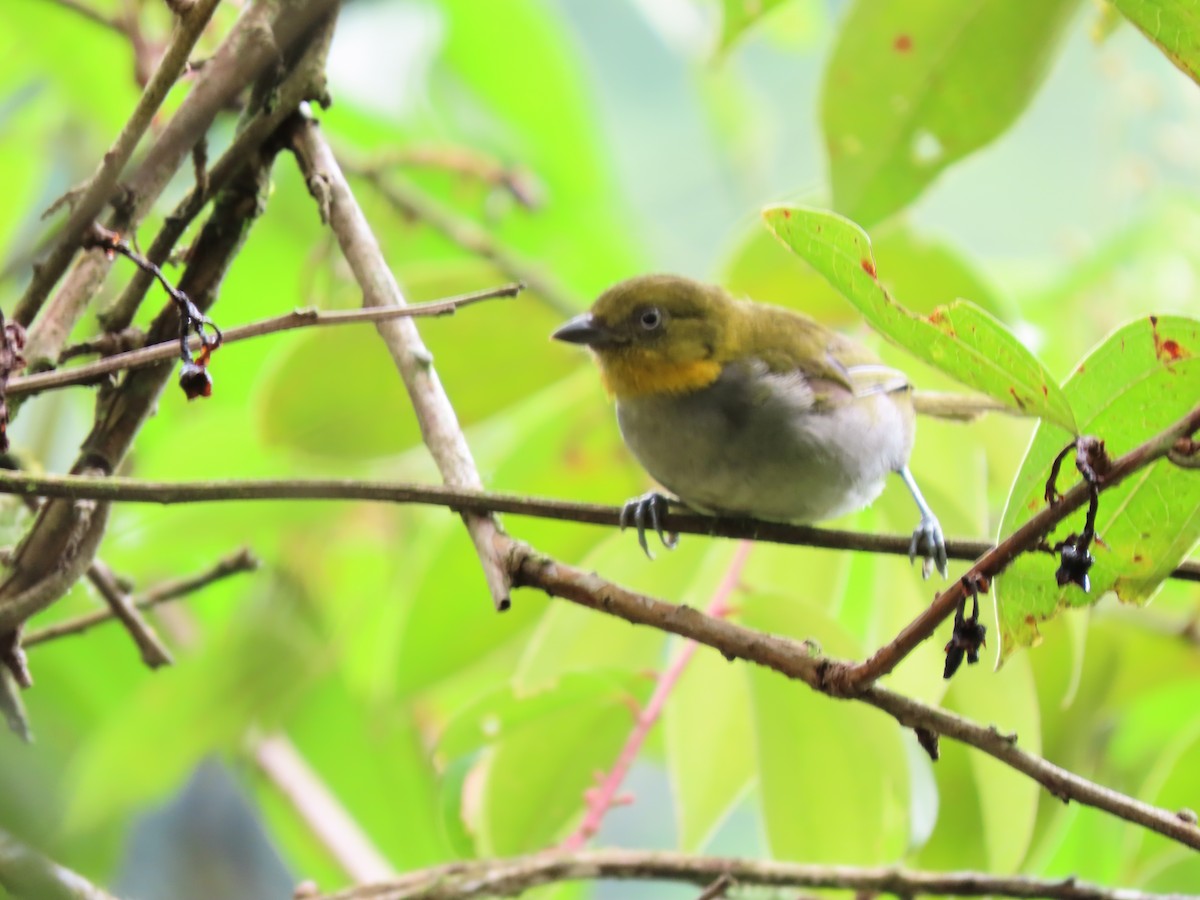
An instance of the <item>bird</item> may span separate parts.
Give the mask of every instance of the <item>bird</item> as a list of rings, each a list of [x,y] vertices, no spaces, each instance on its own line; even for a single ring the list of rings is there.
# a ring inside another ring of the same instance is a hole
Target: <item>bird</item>
[[[948,560],[942,527],[919,489],[908,466],[916,429],[910,379],[857,342],[791,309],[734,297],[721,287],[677,275],[649,274],[623,280],[603,292],[589,310],[566,321],[550,336],[558,341],[586,346],[595,358],[605,390],[615,401],[617,423],[624,442],[645,471],[685,507],[710,514],[806,524],[824,521],[866,507],[881,493],[888,475],[897,474],[907,487],[921,516],[910,541],[909,559],[923,558],[922,573],[927,579],[935,566],[945,578]],[[646,537],[647,524],[669,550],[677,537],[665,534],[661,523],[673,499],[655,490],[629,500],[622,508],[621,525],[635,525],[640,547],[653,559]]]

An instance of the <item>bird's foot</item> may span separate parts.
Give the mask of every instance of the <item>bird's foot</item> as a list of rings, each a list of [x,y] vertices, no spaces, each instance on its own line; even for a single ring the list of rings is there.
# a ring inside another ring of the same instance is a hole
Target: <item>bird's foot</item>
[[[621,531],[631,525],[636,529],[638,542],[648,558],[654,560],[654,555],[649,548],[646,536],[647,525],[657,534],[663,546],[669,550],[674,549],[678,542],[678,536],[673,533],[665,532],[662,526],[662,520],[668,509],[669,498],[658,492],[652,491],[627,501],[622,508],[620,519]]]
[[[910,562],[915,560],[919,554],[922,559],[922,577],[928,580],[934,568],[945,578],[948,574],[948,559],[943,532],[937,518],[931,515],[925,515],[913,532],[908,553]]]

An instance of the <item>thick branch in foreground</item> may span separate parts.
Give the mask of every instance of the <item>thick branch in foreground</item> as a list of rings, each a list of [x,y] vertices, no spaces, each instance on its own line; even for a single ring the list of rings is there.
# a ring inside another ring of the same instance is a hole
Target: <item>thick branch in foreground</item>
[[[0,831],[0,887],[15,898],[34,900],[116,900],[110,894],[93,885],[81,876],[53,862],[17,840],[6,832]]]
[[[327,896],[325,900],[464,900],[470,898],[516,896],[535,886],[566,881],[591,881],[603,879],[677,882],[704,887],[725,876],[736,886],[784,889],[839,889],[865,896],[884,894],[906,898],[923,895],[968,897],[983,896],[1061,900],[1196,900],[1199,895],[1161,894],[1118,888],[1108,888],[1076,880],[993,875],[977,872],[927,872],[902,869],[820,865],[687,855],[682,853],[609,849],[575,853],[544,853],[524,857],[456,863],[406,874],[391,882],[358,886]]]
[[[316,121],[298,115],[293,120],[292,146],[310,192],[318,204],[323,221],[329,224],[364,296],[364,306],[406,307],[406,300],[384,257],[378,242]],[[412,319],[394,319],[376,324],[410,396],[423,438],[445,482],[450,486],[481,489],[482,483],[454,410],[434,368],[432,357]],[[494,557],[493,540],[501,531],[492,515],[462,512],[463,519],[475,547],[495,608],[501,612],[510,606],[508,574]]]

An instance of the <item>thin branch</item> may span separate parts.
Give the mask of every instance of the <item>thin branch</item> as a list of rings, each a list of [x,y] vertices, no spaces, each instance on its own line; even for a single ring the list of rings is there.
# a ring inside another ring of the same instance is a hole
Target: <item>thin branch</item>
[[[624,780],[659,718],[670,695],[689,664],[697,648],[697,643],[689,641],[684,645],[671,665],[661,673],[651,697],[644,709],[638,714],[633,728],[611,769],[597,787],[587,792],[585,814],[579,825],[559,846],[565,851],[579,850],[596,834],[609,810],[618,804],[618,793]],[[750,542],[742,541],[737,547],[724,575],[717,586],[706,609],[707,614],[718,618],[727,615],[731,608],[728,601],[737,587],[752,546]]]
[[[327,848],[344,871],[356,882],[367,882],[391,878],[395,870],[352,816],[313,770],[289,739],[281,734],[273,734],[255,741],[253,751],[255,760],[260,770],[284,796],[323,846]]]
[[[0,584],[0,638],[61,597],[87,569],[104,534],[110,507],[105,503],[53,501],[42,505],[34,522],[17,547],[15,563]],[[229,265],[241,247],[255,218],[262,211],[274,155],[265,151],[235,177],[219,197],[196,240],[178,287],[193,300],[199,312],[205,312],[215,300],[217,291]],[[151,415],[173,369],[170,365],[159,365],[132,373],[103,397],[97,408],[96,420],[71,471],[105,476],[118,468],[145,420]],[[166,304],[149,329],[151,343],[179,335],[179,311],[173,302]]]
[[[517,587],[531,587],[591,609],[697,641],[718,650],[727,659],[742,658],[803,682],[816,691],[839,698],[829,671],[846,669],[848,663],[814,655],[811,647],[803,642],[765,633],[707,615],[689,607],[669,603],[622,588],[597,576],[540,554],[528,546],[506,537],[500,539]],[[1159,833],[1200,850],[1200,829],[1185,816],[1153,806],[1087,780],[1017,747],[1015,735],[1004,735],[957,715],[916,701],[878,686],[869,686],[852,697],[886,712],[906,727],[930,731],[970,745],[1031,777],[1057,797],[1083,803]]]
[[[620,526],[621,507],[525,496],[509,493],[400,482],[381,482],[352,479],[235,479],[183,482],[160,482],[118,477],[100,478],[8,472],[0,470],[0,494],[104,500],[170,505],[201,502],[291,500],[359,501],[441,506],[460,512],[499,513],[610,527]],[[675,533],[758,541],[785,545],[908,556],[910,535],[876,534],[740,518],[717,517],[688,511],[670,510],[664,518],[664,528]],[[946,542],[950,559],[971,561],[995,549],[993,544],[984,541],[958,539]],[[1169,577],[1200,583],[1200,563],[1185,562]]]
[[[89,181],[80,191],[56,244],[47,257],[35,266],[32,279],[14,312],[15,320],[28,327],[41,308],[50,290],[62,275],[78,249],[81,236],[112,196],[121,173],[171,88],[183,73],[192,50],[218,6],[219,0],[200,0],[181,19],[174,36],[127,122]]]
[[[131,599],[132,606],[139,610],[147,610],[164,603],[185,597],[227,577],[237,574],[256,570],[261,563],[245,548],[221,560],[213,567],[196,575],[162,583]],[[25,634],[22,641],[22,647],[27,648],[66,636],[84,633],[94,627],[114,620],[115,615],[112,610],[106,609],[59,622]]]
[[[126,24],[121,18],[107,16],[92,6],[79,0],[49,0],[52,4],[60,6],[125,37],[129,37],[129,29]]]
[[[26,900],[116,900],[113,896],[95,886],[76,873],[56,863],[30,848],[6,832],[0,830],[0,885],[15,898]]]
[[[667,881],[710,887],[725,878],[739,885],[783,889],[838,889],[866,896],[885,894],[903,898],[925,895],[967,897],[986,896],[1059,900],[1196,900],[1200,895],[1158,894],[1131,889],[1102,887],[1073,878],[1049,879],[1013,875],[1007,876],[968,871],[940,872],[909,870],[897,867],[864,867],[810,864],[691,855],[675,852],[611,849],[570,853],[550,852],[521,857],[454,863],[406,874],[393,882],[358,886],[327,896],[325,900],[462,900],[479,897],[516,896],[534,887],[557,882],[602,880]]]
[[[485,228],[445,206],[409,182],[396,176],[386,177],[376,169],[346,163],[346,170],[363,178],[402,216],[423,222],[463,249],[488,261],[507,276],[525,283],[531,292],[552,308],[565,315],[574,315],[583,305],[553,280],[538,266],[503,246]]]
[[[173,659],[169,650],[158,636],[153,626],[141,616],[135,603],[119,583],[112,571],[99,560],[93,560],[88,571],[88,577],[107,602],[112,616],[120,621],[133,639],[146,665],[152,669],[172,664]]]
[[[517,296],[522,285],[511,284],[414,306],[325,311],[309,308],[250,323],[223,331],[222,344],[226,345],[241,340],[296,329],[379,321],[393,318],[448,315],[461,308],[486,299]],[[8,383],[7,392],[9,396],[31,394],[72,385],[92,384],[104,376],[115,372],[143,367],[179,357],[179,340],[173,339],[137,349],[111,355],[86,365],[14,378]],[[198,350],[202,340],[194,335],[188,345]]]
[[[294,153],[323,218],[332,230],[364,296],[364,306],[406,306],[406,300],[384,258],[380,246],[316,121],[297,115],[292,140]],[[408,391],[423,438],[445,482],[452,487],[481,489],[482,483],[454,410],[432,364],[432,358],[411,318],[375,323]],[[509,576],[494,557],[493,541],[500,528],[491,514],[463,513],[463,520],[474,543],[495,608],[501,612],[511,605]]]
[[[472,148],[452,146],[433,146],[426,145],[396,148],[374,155],[368,161],[351,163],[342,160],[346,170],[357,175],[382,175],[387,169],[401,167],[437,169],[476,180],[509,193],[513,199],[527,209],[535,209],[541,205],[542,200],[538,186],[529,174],[516,167],[508,166],[493,157]]]
[[[278,82],[275,67],[293,51],[295,43],[321,27],[340,0],[260,0],[248,5],[199,77],[128,178],[122,182],[121,201],[104,223],[109,230],[127,234],[136,228],[222,109],[254,80],[265,78],[273,88]],[[103,252],[80,256],[48,306],[30,330],[28,356],[35,367],[55,359],[88,303],[107,277],[112,264]],[[92,194],[91,186],[76,204],[63,234],[45,262],[36,266],[34,277],[18,308],[33,317],[76,252],[81,234],[114,194],[110,185],[93,205],[85,202]],[[183,20],[190,22],[218,0],[199,0]],[[237,161],[241,166],[250,161],[245,156]],[[76,219],[88,212],[76,228]],[[166,257],[151,257],[156,264]]]
[[[971,583],[986,583],[1006,568],[1018,556],[1035,548],[1059,523],[1091,500],[1097,487],[1101,491],[1111,488],[1139,470],[1166,456],[1180,438],[1189,437],[1200,428],[1200,404],[1177,422],[1114,461],[1096,486],[1083,480],[1054,503],[1047,506],[978,560],[966,574],[939,595],[928,608],[864,663],[835,674],[838,692],[853,693],[889,673],[969,597]]]
[[[265,141],[271,137],[302,101],[318,98],[323,90],[324,66],[327,48],[323,40],[311,40],[303,57],[287,74],[268,103],[261,108],[249,107],[230,145],[217,161],[167,216],[146,255],[153,262],[163,266],[171,255],[176,243],[208,202],[229,184],[247,164],[254,164]],[[151,282],[150,276],[140,270],[126,285],[117,299],[99,315],[102,326],[109,331],[118,331],[129,327]],[[255,26],[266,32],[269,25],[264,21]]]

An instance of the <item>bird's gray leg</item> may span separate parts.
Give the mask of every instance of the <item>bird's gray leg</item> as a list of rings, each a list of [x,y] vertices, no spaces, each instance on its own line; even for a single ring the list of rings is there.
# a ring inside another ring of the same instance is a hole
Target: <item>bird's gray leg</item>
[[[639,544],[649,559],[655,559],[649,548],[646,533],[647,524],[658,536],[664,547],[674,549],[678,541],[677,536],[665,533],[662,524],[662,517],[667,512],[669,498],[658,492],[652,491],[628,501],[623,505],[619,521],[621,530],[632,524],[636,531]]]
[[[948,561],[943,532],[937,519],[921,493],[908,467],[904,466],[898,473],[908,488],[921,514],[921,520],[913,532],[909,550],[910,561],[914,560],[919,553],[923,559],[922,576],[928,578],[934,566],[944,578],[948,575]]]

